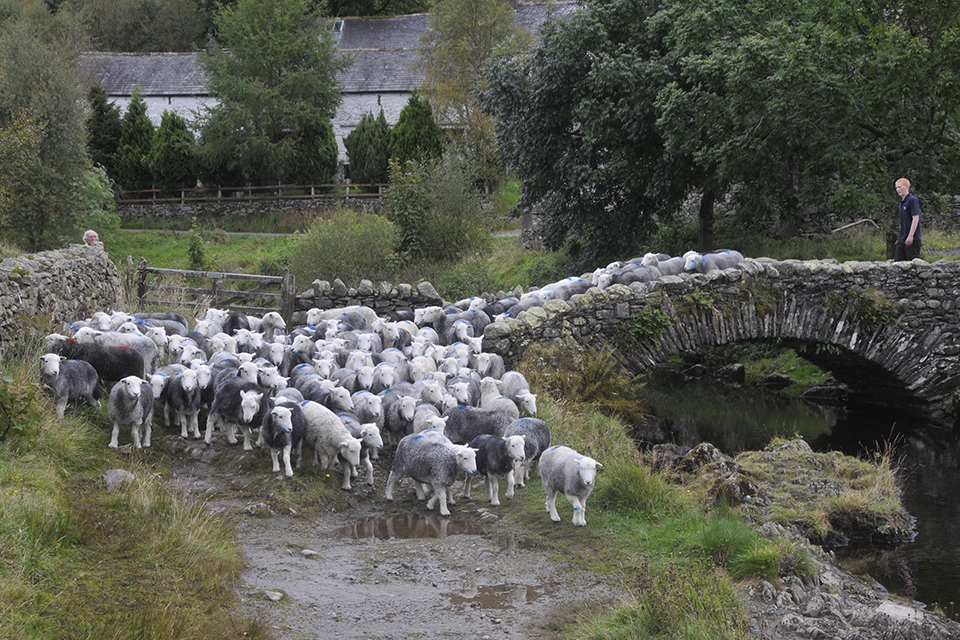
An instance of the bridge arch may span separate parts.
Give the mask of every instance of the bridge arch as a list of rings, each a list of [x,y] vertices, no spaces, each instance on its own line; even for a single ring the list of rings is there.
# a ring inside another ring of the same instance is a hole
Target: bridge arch
[[[545,305],[489,326],[484,332],[484,348],[499,353],[509,360],[519,357],[528,343],[567,339],[595,346],[612,343],[638,373],[684,352],[694,352],[705,346],[757,340],[813,345],[805,356],[862,394],[874,394],[899,403],[910,402],[926,409],[932,419],[950,422],[954,418],[952,400],[960,384],[960,318],[956,317],[960,288],[960,263],[941,261],[931,264],[921,260],[904,263],[883,262],[783,261],[762,258],[745,260],[738,268],[693,275],[667,276],[658,281],[591,290],[568,301],[551,300]]]

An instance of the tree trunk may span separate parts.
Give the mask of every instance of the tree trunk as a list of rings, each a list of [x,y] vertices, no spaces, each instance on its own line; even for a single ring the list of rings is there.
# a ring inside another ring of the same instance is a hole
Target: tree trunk
[[[702,195],[699,212],[700,236],[699,248],[701,253],[706,253],[714,248],[714,235],[713,231],[714,213],[715,193],[712,188],[705,187]]]

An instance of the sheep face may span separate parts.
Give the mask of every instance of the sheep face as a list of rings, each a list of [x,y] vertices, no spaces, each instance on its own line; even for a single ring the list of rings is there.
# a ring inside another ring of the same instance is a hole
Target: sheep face
[[[291,413],[292,414],[291,410],[287,407],[277,406],[270,411],[275,425],[283,431],[289,433],[291,433],[293,429]]]
[[[132,399],[140,397],[142,385],[142,380],[137,376],[128,376],[119,380],[123,394]]]
[[[335,410],[344,411],[350,411],[354,409],[354,403],[348,390],[342,387],[337,386],[330,389],[331,397],[331,402]]]
[[[521,404],[521,409],[528,415],[533,416],[537,416],[536,395],[531,393],[527,393],[520,396]]]
[[[159,398],[165,387],[168,381],[168,375],[161,373],[156,373],[151,376],[150,380],[151,388],[155,398]]]
[[[515,435],[504,438],[507,444],[506,452],[508,456],[516,462],[522,462],[525,457],[525,440],[523,436],[518,435]]]
[[[212,368],[208,365],[204,364],[197,367],[196,374],[197,384],[199,388],[204,389],[208,388],[212,381]]]
[[[260,408],[260,404],[263,394],[255,391],[241,391],[241,411],[244,422],[251,423],[254,419]]]
[[[469,390],[467,382],[457,382],[450,385],[449,390],[459,404],[469,404]]]
[[[264,387],[270,389],[275,389],[284,388],[282,382],[283,378],[276,367],[271,367],[260,370],[258,374],[259,384]]]
[[[578,461],[577,466],[580,479],[584,486],[589,488],[592,487],[595,481],[597,470],[603,466],[590,457],[583,457]]]
[[[443,434],[449,416],[430,416],[426,422],[427,429],[431,429]]]
[[[476,459],[476,450],[465,445],[453,445],[457,448],[456,455],[456,459],[458,468],[468,474],[475,474],[477,470]]]
[[[382,448],[383,444],[382,438],[379,429],[375,423],[367,423],[362,425],[361,434],[361,439],[363,443],[374,449],[379,450]]]
[[[399,405],[399,414],[402,419],[409,422],[413,420],[416,410],[417,400],[411,396],[403,396],[400,401]]]
[[[197,389],[198,387],[196,370],[186,369],[179,374],[181,378],[180,384],[183,390],[189,393]]]
[[[339,450],[340,454],[351,466],[360,466],[361,439],[352,438],[339,443]]]
[[[238,376],[247,382],[258,383],[259,377],[259,370],[256,364],[252,362],[245,362],[240,365],[238,373]]]
[[[41,374],[47,376],[56,376],[59,372],[60,368],[61,356],[56,354],[48,353],[40,357],[41,365]]]

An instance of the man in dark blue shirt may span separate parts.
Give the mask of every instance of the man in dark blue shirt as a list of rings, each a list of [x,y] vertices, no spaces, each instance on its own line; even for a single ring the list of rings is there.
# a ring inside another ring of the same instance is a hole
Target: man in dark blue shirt
[[[901,178],[896,181],[896,191],[900,197],[899,208],[899,216],[900,226],[898,238],[895,246],[894,261],[906,261],[919,257],[921,246],[920,216],[919,201],[910,191],[910,181],[905,178]]]

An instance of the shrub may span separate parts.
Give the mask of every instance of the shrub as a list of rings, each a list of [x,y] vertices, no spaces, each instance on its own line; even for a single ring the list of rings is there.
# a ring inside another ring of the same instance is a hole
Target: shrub
[[[174,192],[184,188],[196,187],[197,176],[196,165],[196,144],[193,134],[189,131],[186,120],[174,112],[164,110],[160,126],[155,133],[148,160],[153,180],[160,189],[169,192]]]
[[[148,162],[149,155],[153,144],[154,127],[146,113],[146,104],[139,90],[135,89],[122,121],[122,131],[116,157],[116,171],[122,189],[129,190],[149,189],[152,185],[152,177]]]
[[[443,132],[433,119],[432,110],[428,101],[414,92],[400,113],[397,123],[390,133],[389,151],[391,159],[402,165],[409,161],[420,161],[439,157],[443,151]]]
[[[287,175],[289,181],[294,184],[321,184],[332,183],[335,179],[338,166],[338,148],[332,125],[328,119],[323,121],[305,124],[294,144],[291,166],[288,168]]]
[[[107,172],[111,179],[116,179],[115,166],[115,157],[120,140],[122,128],[120,110],[115,104],[108,101],[108,97],[100,85],[93,85],[89,91],[88,98],[90,102],[91,112],[87,124],[87,130],[89,139],[88,146],[89,155],[94,164],[102,166]]]
[[[338,278],[349,286],[356,286],[362,278],[376,282],[390,279],[395,266],[394,248],[398,241],[398,233],[394,224],[382,216],[366,211],[360,212],[339,208],[336,215],[330,219],[319,220],[302,236],[292,242],[288,252],[287,262],[298,283],[307,283],[317,279],[332,281]]]
[[[352,182],[360,184],[384,183],[388,180],[390,154],[389,150],[390,130],[385,118],[382,108],[377,118],[371,113],[364,114],[356,129],[347,136],[343,140],[349,158],[350,176]]]

